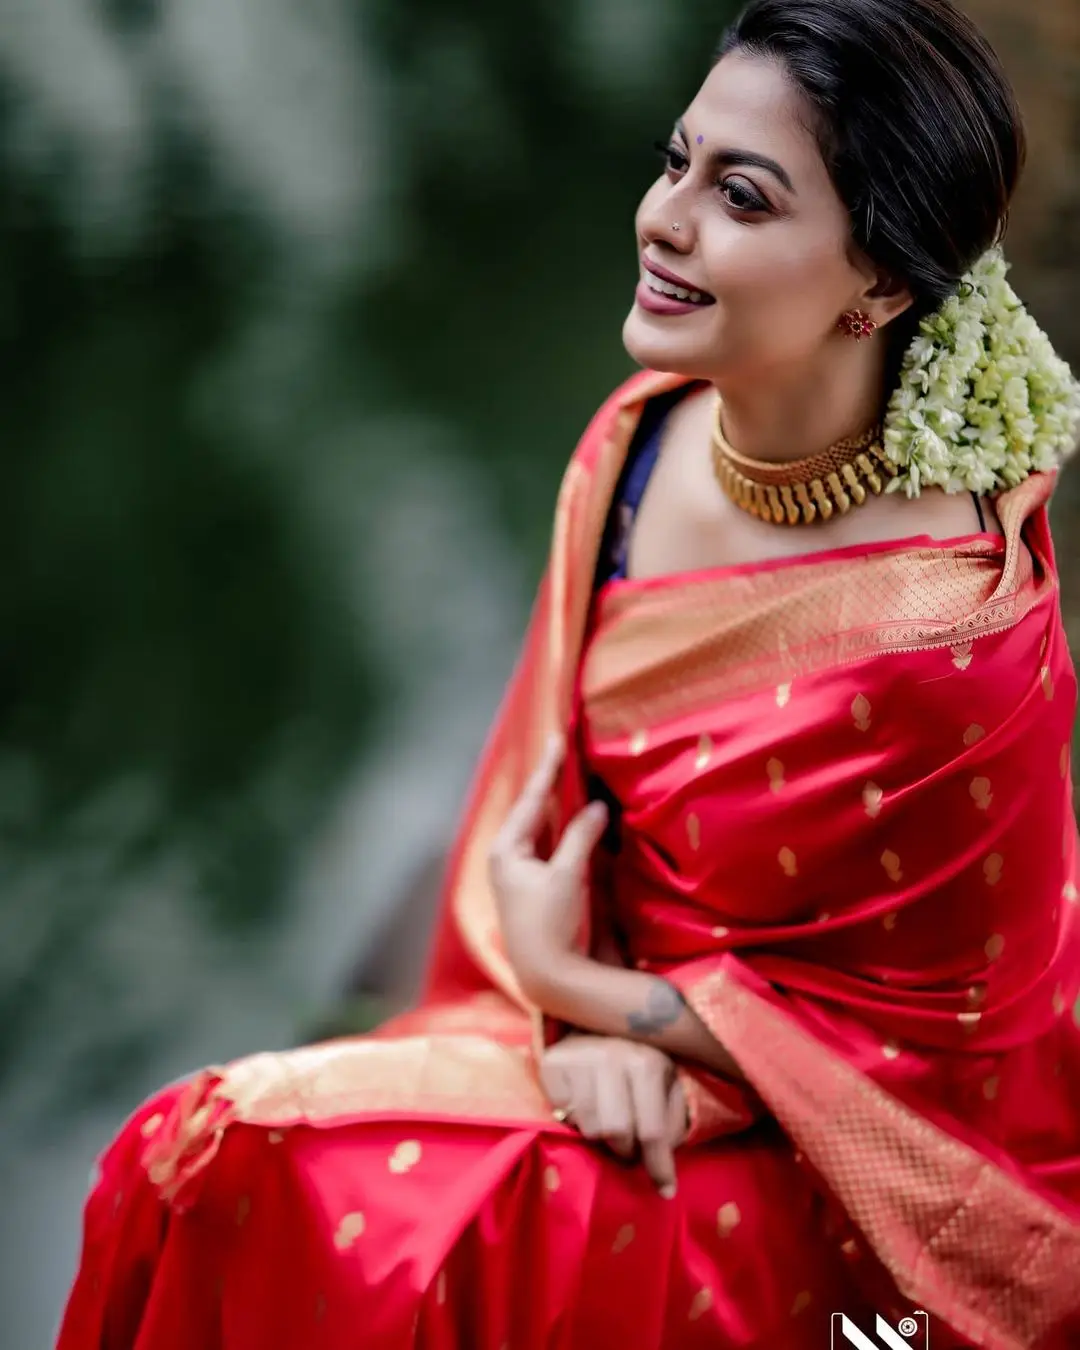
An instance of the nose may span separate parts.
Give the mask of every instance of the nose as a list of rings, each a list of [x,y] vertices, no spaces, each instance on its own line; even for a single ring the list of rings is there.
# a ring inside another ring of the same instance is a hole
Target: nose
[[[678,185],[665,184],[666,191],[659,186],[644,201],[638,215],[638,230],[643,243],[660,245],[677,253],[686,254],[693,249],[694,219],[692,207],[688,194],[680,193]]]

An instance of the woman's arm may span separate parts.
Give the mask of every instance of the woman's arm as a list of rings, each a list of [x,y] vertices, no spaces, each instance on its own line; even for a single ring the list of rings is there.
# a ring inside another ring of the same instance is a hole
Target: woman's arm
[[[549,1015],[593,1032],[636,1039],[680,1058],[690,1059],[725,1077],[742,1081],[738,1066],[672,986],[657,976],[607,965],[579,954],[575,949],[584,921],[590,860],[607,824],[607,809],[602,803],[593,803],[569,823],[552,858],[542,861],[535,850],[564,750],[563,742],[555,737],[492,846],[489,861],[507,955],[527,996]]]
[[[549,1015],[593,1033],[629,1038],[649,1044],[675,1057],[694,1061],[722,1076],[740,1082],[746,1081],[735,1061],[688,1006],[679,991],[664,979],[638,971],[618,968],[569,952],[558,954],[534,951],[525,954],[517,973],[525,993]]]

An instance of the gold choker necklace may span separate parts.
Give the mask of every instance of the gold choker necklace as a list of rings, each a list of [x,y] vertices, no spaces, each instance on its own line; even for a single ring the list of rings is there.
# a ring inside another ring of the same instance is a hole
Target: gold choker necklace
[[[797,461],[774,463],[754,460],[740,454],[728,444],[721,426],[721,403],[717,398],[713,426],[713,459],[715,475],[728,498],[747,513],[769,523],[797,525],[830,519],[835,512],[846,514],[853,505],[861,505],[870,493],[878,496],[898,470],[885,456],[880,423],[859,436],[842,439],[823,452]]]

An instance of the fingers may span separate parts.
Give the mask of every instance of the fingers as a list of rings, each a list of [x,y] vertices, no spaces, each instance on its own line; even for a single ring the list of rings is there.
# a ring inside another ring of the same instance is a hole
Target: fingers
[[[681,1082],[676,1077],[673,1081],[668,1094],[667,1109],[667,1137],[676,1149],[687,1139],[691,1122],[686,1094]]]
[[[594,802],[576,815],[565,830],[557,848],[551,858],[551,864],[563,871],[576,874],[581,873],[603,836],[608,820],[608,808],[601,802]]]
[[[676,1177],[673,1148],[667,1138],[642,1144],[642,1161],[646,1170],[657,1186],[662,1196],[668,1199],[673,1198],[677,1191]]]
[[[663,1073],[659,1066],[647,1065],[630,1074],[630,1088],[637,1136],[643,1146],[670,1138],[668,1114],[668,1093]]]
[[[555,1062],[551,1062],[546,1057],[541,1060],[539,1074],[542,1087],[553,1109],[566,1109],[573,1104],[573,1092],[570,1080],[565,1071]]]
[[[565,742],[560,735],[550,737],[540,761],[511,810],[492,849],[492,854],[515,853],[534,845],[544,823],[548,799],[555,785],[565,752]]]
[[[613,1068],[600,1074],[596,1083],[596,1115],[595,1119],[596,1137],[602,1138],[617,1155],[628,1158],[632,1155],[635,1143],[633,1120],[633,1110],[629,1086],[625,1074]]]
[[[637,1136],[641,1146],[643,1164],[665,1198],[672,1198],[676,1192],[676,1178],[673,1151],[674,1138],[671,1129],[670,1095],[664,1073],[659,1062],[648,1061],[629,1075]]]

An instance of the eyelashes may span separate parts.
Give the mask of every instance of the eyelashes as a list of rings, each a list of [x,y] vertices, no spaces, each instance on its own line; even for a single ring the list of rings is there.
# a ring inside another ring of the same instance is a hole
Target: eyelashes
[[[718,181],[716,185],[723,198],[734,211],[742,215],[766,213],[771,210],[770,204],[760,194],[749,180],[736,175],[727,174]],[[686,172],[690,166],[689,156],[679,146],[671,142],[656,141],[653,148],[662,160],[668,173],[680,176]]]
[[[680,173],[689,167],[689,161],[686,155],[674,145],[667,142],[655,141],[654,148],[664,162],[667,168]]]

